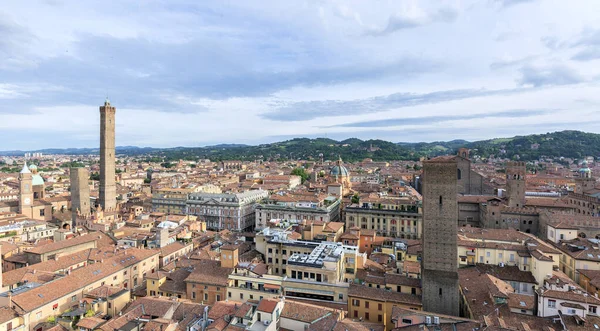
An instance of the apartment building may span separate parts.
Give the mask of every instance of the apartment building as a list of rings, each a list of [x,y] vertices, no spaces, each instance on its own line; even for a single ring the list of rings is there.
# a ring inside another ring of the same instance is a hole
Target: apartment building
[[[560,314],[568,316],[577,316],[585,321],[588,315],[599,317],[600,299],[594,296],[590,296],[586,291],[561,272],[555,272],[553,275],[545,280],[542,287],[537,290],[538,298],[538,308],[537,315],[543,317],[556,316]]]
[[[488,229],[461,227],[458,232],[458,266],[465,266],[479,264],[485,264],[518,268],[518,270],[531,273],[538,284],[541,284],[548,274],[551,274],[554,267],[558,267],[562,255],[561,251],[532,235],[512,229]]]
[[[413,310],[422,310],[422,304],[421,297],[417,295],[413,295],[381,288],[371,287],[355,284],[351,284],[348,290],[348,306],[347,306],[349,317],[355,319],[366,322],[371,322],[384,325],[385,330],[391,330],[396,326],[392,322],[392,315],[394,307],[398,307]]]
[[[340,214],[341,198],[322,194],[320,195],[300,195],[288,194],[286,195],[272,195],[256,207],[256,223],[255,228],[259,230],[263,229],[275,221],[285,220],[285,221],[298,223],[303,221],[336,222],[340,220]]]
[[[345,223],[347,228],[358,227],[364,230],[374,230],[379,236],[384,236],[411,239],[420,239],[422,234],[422,215],[421,210],[417,203],[411,199],[369,199],[356,204],[351,204],[344,209],[345,217]]]
[[[192,189],[188,188],[161,188],[152,194],[152,212],[161,212],[167,214],[171,214],[184,215],[186,211],[186,203],[188,199],[188,194],[192,193]]]
[[[49,318],[57,316],[69,309],[78,308],[85,294],[99,287],[106,285],[128,289],[132,289],[140,284],[145,275],[152,272],[158,268],[158,251],[131,248],[117,251],[106,251],[96,250],[89,256],[90,264],[63,275],[56,277],[52,280],[43,284],[32,282],[11,290],[0,295],[0,305],[9,305],[9,300],[22,314],[24,328],[32,329]]]
[[[271,274],[284,277],[282,284],[286,297],[293,297],[301,299],[327,301],[337,304],[345,305],[347,301],[348,282],[353,280],[358,269],[363,268],[367,257],[365,253],[360,253],[358,247],[345,245],[341,243],[295,240],[293,233],[285,229],[277,228],[266,228],[255,236],[256,250],[264,255]]]

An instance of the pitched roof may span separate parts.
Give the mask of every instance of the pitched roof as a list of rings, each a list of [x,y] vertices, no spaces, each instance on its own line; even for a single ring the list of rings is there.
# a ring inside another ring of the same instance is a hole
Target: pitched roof
[[[279,301],[267,299],[262,299],[259,304],[257,308],[257,311],[265,312],[269,313],[273,313],[279,302]]]
[[[233,268],[227,268],[221,267],[220,261],[210,260],[197,260],[199,261],[193,271],[185,280],[186,282],[190,282],[202,284],[207,284],[223,286],[227,286],[228,282],[228,278],[229,274],[233,271]]]

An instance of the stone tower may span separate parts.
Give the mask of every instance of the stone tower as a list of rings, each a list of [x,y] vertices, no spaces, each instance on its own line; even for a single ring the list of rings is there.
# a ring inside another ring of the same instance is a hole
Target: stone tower
[[[74,227],[76,220],[78,210],[83,215],[89,215],[91,211],[90,208],[90,193],[88,180],[89,176],[88,169],[80,167],[82,168],[71,168],[70,174],[71,190],[72,217],[73,225]]]
[[[519,161],[510,161],[506,163],[506,190],[508,201],[508,207],[525,207],[526,170],[526,166],[525,162]]]
[[[20,190],[19,197],[19,213],[31,218],[33,217],[33,207],[34,197],[32,183],[32,174],[28,167],[26,162],[19,174],[19,186]]]
[[[100,105],[100,176],[99,199],[99,203],[105,211],[116,209],[116,195],[115,172],[115,120],[116,108],[110,105],[108,98],[102,107]]]
[[[448,315],[459,316],[459,305],[458,259],[457,242],[458,207],[457,198],[457,163],[456,156],[442,156],[423,162],[423,232],[422,289],[423,309],[429,312]]]

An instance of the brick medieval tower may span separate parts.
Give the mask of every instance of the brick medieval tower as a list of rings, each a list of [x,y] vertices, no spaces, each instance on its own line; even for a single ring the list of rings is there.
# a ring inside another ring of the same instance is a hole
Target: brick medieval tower
[[[115,172],[115,118],[116,108],[110,105],[108,98],[102,107],[100,106],[100,154],[100,176],[99,199],[99,203],[104,210],[116,210],[116,195]]]
[[[89,178],[89,171],[85,168],[71,168],[70,171],[71,195],[72,213],[72,227],[75,226],[78,210],[80,215],[88,215],[91,213],[90,204],[90,193],[88,180]]]
[[[429,312],[448,315],[459,316],[458,250],[457,246],[458,207],[457,198],[457,163],[456,156],[442,156],[423,162],[423,230],[422,291],[423,309]]]
[[[525,162],[519,161],[510,161],[506,163],[506,192],[508,200],[508,207],[525,207],[526,170]]]

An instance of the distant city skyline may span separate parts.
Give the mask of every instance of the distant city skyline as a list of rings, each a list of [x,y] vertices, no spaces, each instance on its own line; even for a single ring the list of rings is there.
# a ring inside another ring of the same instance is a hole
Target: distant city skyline
[[[248,1],[226,4],[219,2],[158,1],[147,3],[128,1],[98,3],[54,0],[32,2],[7,2],[0,11],[0,150],[35,150],[49,148],[91,148],[99,146],[99,107],[107,96],[116,108],[116,145],[148,147],[202,146],[229,143],[256,145],[300,137],[380,139],[395,142],[424,142],[459,139],[476,140],[569,130],[600,133],[600,20],[600,2],[584,1],[579,2],[530,0],[414,1],[366,2],[360,1],[282,2]]]

